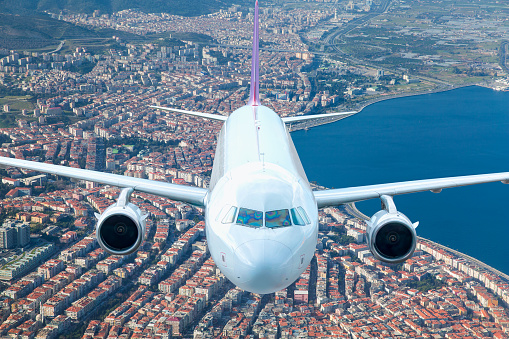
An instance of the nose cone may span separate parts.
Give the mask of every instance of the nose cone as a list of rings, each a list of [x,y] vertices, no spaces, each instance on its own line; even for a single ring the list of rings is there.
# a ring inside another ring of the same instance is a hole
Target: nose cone
[[[291,277],[293,256],[290,248],[277,241],[269,240],[251,240],[239,246],[235,252],[234,283],[243,289],[254,293],[265,294],[276,292],[286,287],[292,283]]]

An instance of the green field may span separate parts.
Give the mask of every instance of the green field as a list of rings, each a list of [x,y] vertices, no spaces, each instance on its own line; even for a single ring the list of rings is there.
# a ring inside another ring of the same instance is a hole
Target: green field
[[[35,120],[32,113],[35,107],[34,103],[30,101],[33,98],[30,96],[2,96],[0,99],[0,128],[7,128],[16,126],[16,120],[20,119],[24,119],[30,122]],[[23,109],[27,109],[29,116],[23,116],[20,111]],[[10,112],[4,112],[4,105],[9,105]]]
[[[35,105],[30,101],[32,97],[30,96],[3,96],[5,97],[0,97],[0,107],[3,112],[3,106],[5,105],[9,105],[11,111],[16,111],[20,112],[22,109],[26,109],[30,111],[34,109]]]

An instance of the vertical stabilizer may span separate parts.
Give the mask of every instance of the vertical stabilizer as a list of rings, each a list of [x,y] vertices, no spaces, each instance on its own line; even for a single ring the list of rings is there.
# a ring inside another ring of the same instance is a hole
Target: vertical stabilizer
[[[253,44],[252,55],[251,81],[250,86],[250,97],[248,105],[257,106],[260,104],[259,97],[259,20],[258,15],[259,11],[258,6],[258,2],[257,0],[255,5],[254,20]]]

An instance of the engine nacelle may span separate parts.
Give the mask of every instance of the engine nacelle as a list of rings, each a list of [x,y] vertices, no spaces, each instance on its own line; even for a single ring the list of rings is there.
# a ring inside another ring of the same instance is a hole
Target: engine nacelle
[[[141,210],[135,205],[131,203],[127,203],[128,196],[132,190],[130,191],[122,191],[118,201],[114,204],[110,206],[100,215],[96,215],[98,218],[96,230],[96,236],[100,246],[106,251],[115,255],[127,255],[137,250],[144,240],[146,225],[145,219],[147,215],[142,215]]]
[[[382,197],[382,201],[387,208],[374,214],[368,223],[367,234],[367,242],[370,250],[375,257],[382,261],[390,263],[399,263],[405,261],[413,255],[416,245],[416,234],[415,229],[419,223],[412,224],[410,220],[403,214],[397,211],[391,197]]]

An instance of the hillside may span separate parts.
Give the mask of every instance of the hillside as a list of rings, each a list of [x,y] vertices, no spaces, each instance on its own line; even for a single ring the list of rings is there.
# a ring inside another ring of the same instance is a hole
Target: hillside
[[[187,16],[195,16],[214,12],[231,5],[234,0],[0,0],[0,48],[14,49],[18,50],[46,48],[57,45],[60,40],[78,38],[78,39],[109,37],[113,35],[119,36],[128,40],[140,38],[128,33],[111,30],[97,30],[81,27],[62,21],[51,19],[44,11],[55,13],[62,11],[82,13],[92,13],[98,9],[101,14],[111,13],[130,8],[135,8],[147,13],[157,13],[164,12],[172,14]]]
[[[103,13],[110,13],[131,8],[135,8],[148,13],[156,13],[163,12],[180,15],[189,16],[195,16],[210,13],[226,7],[232,4],[234,0],[0,0],[0,12],[4,13],[26,15],[32,15],[37,12],[49,11],[58,13],[59,11],[64,10],[72,12],[91,13],[95,10],[99,10]]]
[[[136,38],[133,34],[108,29],[103,30],[89,29],[71,24],[66,22],[53,19],[46,15],[32,16],[4,14],[0,13],[0,48],[20,50],[27,49],[36,49],[51,45],[57,45],[60,40],[71,39],[104,38],[111,38],[112,35],[120,36],[127,39]]]

